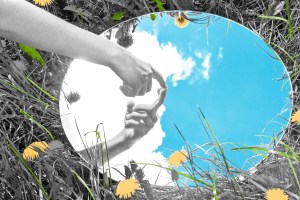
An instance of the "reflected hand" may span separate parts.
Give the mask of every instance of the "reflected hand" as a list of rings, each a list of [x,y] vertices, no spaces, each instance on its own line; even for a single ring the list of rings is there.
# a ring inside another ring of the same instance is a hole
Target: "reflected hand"
[[[125,140],[130,143],[130,147],[132,145],[138,140],[147,134],[154,126],[158,119],[157,117],[157,113],[156,113],[159,107],[163,104],[166,94],[167,89],[160,89],[158,98],[154,103],[150,105],[142,104],[136,104],[132,101],[127,102],[127,109],[125,117],[125,125],[124,132],[123,130]]]

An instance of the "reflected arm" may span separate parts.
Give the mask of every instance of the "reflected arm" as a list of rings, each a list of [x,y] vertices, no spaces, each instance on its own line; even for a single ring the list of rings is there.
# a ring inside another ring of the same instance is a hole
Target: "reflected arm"
[[[108,154],[108,158],[111,159],[115,157],[117,155],[125,151],[133,145],[134,143],[127,140],[124,136],[125,136],[129,134],[134,130],[130,129],[124,128],[119,134],[110,140],[106,141],[107,146],[107,150],[106,152],[106,147],[104,141],[102,144],[104,163],[107,162],[107,152]],[[89,152],[92,157],[92,160],[96,159],[99,163],[100,161],[100,166],[102,166],[102,157],[101,144],[97,144],[99,145],[96,145],[80,151],[78,153],[82,156],[87,160],[89,160],[89,157],[87,151]]]
[[[101,144],[95,146],[88,148],[93,160],[94,157],[101,164],[98,166],[102,166],[102,157],[106,163],[107,161],[107,154],[109,159],[113,158],[117,155],[127,150],[139,140],[147,134],[154,126],[158,119],[156,115],[157,109],[163,104],[166,94],[167,90],[163,89],[159,89],[159,96],[154,103],[150,105],[140,104],[136,104],[132,101],[127,102],[127,110],[125,116],[125,120],[124,122],[125,126],[123,130],[116,136],[112,139],[107,141],[107,152],[106,149],[105,143],[102,143],[103,154],[104,156],[102,156],[101,149]],[[79,152],[86,160],[90,160],[86,149]]]

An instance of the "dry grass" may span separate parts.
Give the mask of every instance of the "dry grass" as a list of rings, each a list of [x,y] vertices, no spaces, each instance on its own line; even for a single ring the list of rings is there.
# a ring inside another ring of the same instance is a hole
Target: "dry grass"
[[[71,59],[51,53],[39,51],[46,63],[44,67],[18,50],[18,45],[2,38],[0,50],[0,199],[39,199],[41,190],[36,181],[26,167],[14,153],[12,149],[22,152],[30,144],[35,141],[50,141],[49,132],[57,140],[62,141],[66,147],[46,154],[35,161],[27,162],[32,171],[37,175],[50,199],[91,199],[93,193],[94,199],[116,199],[111,193],[109,185],[104,183],[105,181],[93,163],[85,163],[71,147],[66,138],[60,121],[58,109],[58,102],[48,96],[26,79],[26,75],[42,88],[58,98],[61,83]],[[165,0],[164,8],[168,10],[179,9],[183,10],[187,9],[204,12],[208,12],[226,17],[240,23],[259,34],[263,38],[276,50],[285,64],[290,75],[293,87],[293,113],[300,109],[299,98],[299,65],[300,31],[299,27],[300,7],[300,2],[295,0],[289,1],[290,15],[293,31],[292,38],[289,31],[292,26],[281,20],[262,20],[258,15],[273,15],[272,6],[278,1],[254,0],[202,0],[188,1]],[[125,12],[124,20],[150,12],[158,11],[157,4],[151,1],[137,0],[126,0],[122,1],[112,0],[58,0],[46,10],[78,26],[98,34],[119,22],[111,19],[114,12],[121,11]],[[238,182],[240,191],[235,191],[232,181],[217,179],[218,199],[264,199],[265,190],[273,187],[285,189],[291,199],[299,199],[300,189],[297,184],[288,160],[279,155],[271,154],[268,159],[257,166],[257,171],[253,174],[245,174],[245,179]],[[213,199],[213,193],[211,189],[202,188],[201,190],[186,188],[163,187],[153,186],[154,199]],[[299,126],[291,122],[288,127],[282,141],[289,145],[299,156],[300,142]],[[65,6],[73,4],[89,12],[82,16],[75,12],[62,10]],[[276,16],[288,19],[289,13],[284,7]],[[299,178],[300,163],[294,161],[293,165]],[[147,199],[144,193],[140,192],[132,199]],[[277,145],[276,150],[286,152],[287,150],[283,145]],[[27,115],[22,114],[20,110],[26,111]],[[91,189],[89,194],[87,187]]]

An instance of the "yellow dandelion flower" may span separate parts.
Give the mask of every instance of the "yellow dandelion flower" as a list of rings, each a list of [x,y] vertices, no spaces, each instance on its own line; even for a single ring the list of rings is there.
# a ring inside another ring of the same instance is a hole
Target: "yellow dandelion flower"
[[[300,110],[297,111],[297,112],[293,114],[291,121],[293,122],[297,122],[295,123],[300,124]]]
[[[28,160],[32,160],[38,157],[39,157],[39,153],[34,149],[39,148],[43,153],[48,148],[48,144],[45,142],[34,142],[31,144],[24,150],[23,155],[24,159]]]
[[[181,15],[177,15],[176,17],[175,15],[174,21],[175,25],[180,28],[184,28],[189,24],[189,20],[188,20]]]
[[[270,189],[266,191],[266,200],[288,200],[288,196],[285,194],[283,190],[276,188],[278,189]]]
[[[176,167],[181,166],[187,159],[188,154],[187,153],[183,148],[181,151],[175,151],[168,159],[168,163],[173,166]]]
[[[34,3],[38,5],[43,6],[51,5],[52,4],[54,0],[34,0]]]
[[[132,196],[139,187],[138,181],[135,179],[131,178],[122,181],[117,185],[116,192],[115,194],[120,198],[127,199],[132,197]]]

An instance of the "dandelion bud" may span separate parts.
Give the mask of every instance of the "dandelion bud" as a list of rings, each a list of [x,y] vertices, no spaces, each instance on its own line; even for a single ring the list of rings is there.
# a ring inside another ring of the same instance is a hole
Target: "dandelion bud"
[[[139,181],[142,180],[143,180],[144,176],[145,176],[143,170],[139,167],[138,167],[135,172],[136,174],[136,176]]]
[[[132,172],[128,166],[124,165],[125,171],[125,175],[126,179],[129,179],[131,177],[132,173]]]
[[[138,167],[138,166],[134,160],[130,160],[130,164],[132,172],[135,172]]]
[[[174,169],[172,169],[171,174],[172,181],[178,181],[179,176],[177,171]]]

